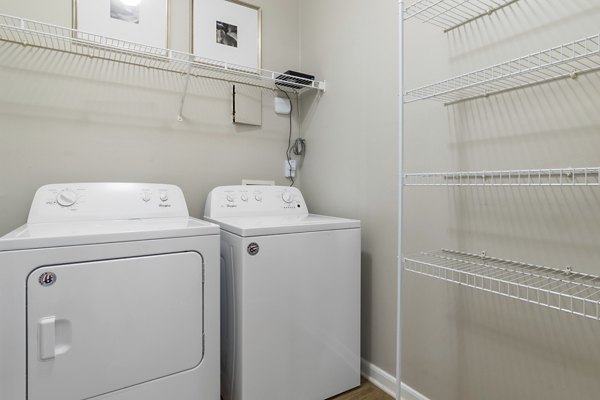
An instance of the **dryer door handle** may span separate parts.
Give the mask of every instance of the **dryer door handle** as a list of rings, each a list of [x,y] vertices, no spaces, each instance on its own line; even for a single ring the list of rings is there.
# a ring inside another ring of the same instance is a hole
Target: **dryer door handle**
[[[69,320],[63,319],[56,319],[56,316],[48,316],[39,320],[38,325],[39,355],[41,360],[50,360],[69,351],[71,347],[71,324]]]
[[[55,326],[56,322],[56,316],[51,316],[40,319],[38,323],[38,328],[39,350],[41,360],[47,360],[55,358],[56,332]]]

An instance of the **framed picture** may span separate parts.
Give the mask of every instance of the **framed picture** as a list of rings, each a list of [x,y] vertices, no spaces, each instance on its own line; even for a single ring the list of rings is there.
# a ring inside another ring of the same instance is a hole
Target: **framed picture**
[[[192,0],[192,23],[191,52],[199,58],[219,61],[241,67],[243,71],[254,72],[261,68],[261,8],[256,6],[236,0]],[[200,62],[207,62],[205,59]]]
[[[77,30],[121,40],[159,48],[169,48],[168,37],[169,0],[73,0],[73,27]]]

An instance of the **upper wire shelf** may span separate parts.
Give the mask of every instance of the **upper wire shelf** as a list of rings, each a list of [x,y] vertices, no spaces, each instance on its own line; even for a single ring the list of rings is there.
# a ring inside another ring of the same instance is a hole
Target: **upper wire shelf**
[[[404,179],[405,186],[476,186],[480,187],[495,186],[600,186],[600,168],[564,168],[562,169],[505,170],[498,171],[458,172],[425,173],[405,174]]]
[[[192,54],[130,42],[80,31],[72,29],[11,16],[0,14],[0,40],[14,43],[121,63],[188,75],[245,84],[272,89],[277,88],[302,92],[309,90],[325,91],[325,81],[299,81],[297,77],[263,69],[257,69],[199,57]]]
[[[490,257],[448,250],[426,252],[404,259],[404,268],[408,271],[481,290],[559,310],[600,321],[600,277],[576,273],[569,266],[562,270]]]
[[[589,37],[532,54],[466,74],[405,92],[405,103],[409,103],[422,100],[430,99],[448,103],[454,103],[508,91],[558,79],[567,78],[576,78],[580,74],[600,69],[600,34]]]
[[[518,2],[520,0],[420,0],[405,9],[404,16],[405,20],[416,18],[422,22],[431,24],[443,29],[445,33],[474,21],[483,17],[488,16],[499,10]]]

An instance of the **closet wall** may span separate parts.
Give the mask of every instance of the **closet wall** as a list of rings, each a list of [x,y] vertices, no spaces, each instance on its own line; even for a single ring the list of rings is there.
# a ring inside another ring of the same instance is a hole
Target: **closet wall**
[[[243,178],[275,180],[278,184],[288,184],[282,173],[288,139],[288,117],[274,114],[272,106],[273,92],[263,89],[263,127],[234,126],[231,121],[231,89],[228,83],[199,79],[193,79],[184,110],[185,122],[176,121],[185,78],[178,75],[27,48],[0,43],[0,189],[0,233],[4,234],[24,223],[35,191],[39,186],[49,183],[88,181],[132,181],[174,183],[183,188],[191,215],[201,218],[207,192],[216,185],[239,184]],[[263,67],[282,71],[299,68],[299,26],[297,0],[255,0],[255,4],[263,7]],[[71,1],[0,0],[0,13],[18,16],[64,26],[71,26]],[[189,0],[171,0],[170,28],[171,48],[189,52]],[[294,116],[294,136],[298,133]]]
[[[362,355],[366,362],[374,365],[393,375],[395,370],[397,237],[398,127],[398,9],[396,1],[382,0],[368,2],[356,0],[301,0],[301,55],[302,69],[327,80],[328,91],[315,101],[308,97],[302,103],[304,118],[301,122],[308,146],[307,154],[302,169],[302,189],[313,212],[360,219],[362,224]]]
[[[470,289],[406,272],[404,282],[403,381],[433,400],[569,399],[596,400],[600,391],[600,322]],[[600,74],[596,72],[571,79],[544,84],[446,107],[432,100],[406,104],[405,152],[407,172],[473,171],[600,166],[600,114],[597,109],[600,92]],[[517,188],[429,188],[407,187],[405,217],[405,253],[447,248],[533,263],[561,269],[570,264],[578,272],[600,275],[600,212],[600,193],[597,187]],[[411,89],[599,33],[600,3],[593,1],[523,0],[503,10],[446,34],[436,28],[415,20],[406,22],[406,87]]]

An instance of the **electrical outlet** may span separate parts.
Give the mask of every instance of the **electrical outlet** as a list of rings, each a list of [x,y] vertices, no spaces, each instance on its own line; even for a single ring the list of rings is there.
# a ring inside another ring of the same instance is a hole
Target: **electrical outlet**
[[[287,178],[296,176],[296,160],[291,159],[289,160],[285,159],[287,160],[284,160],[284,176]]]

